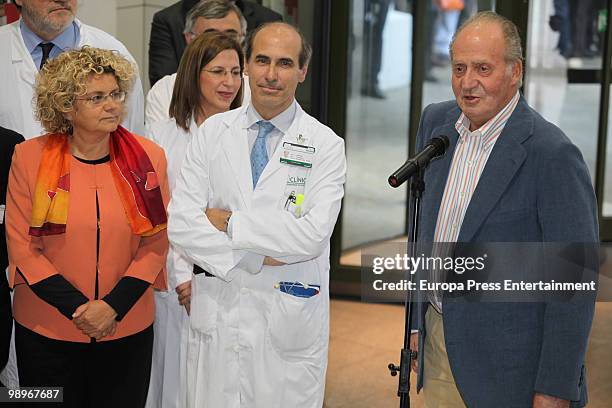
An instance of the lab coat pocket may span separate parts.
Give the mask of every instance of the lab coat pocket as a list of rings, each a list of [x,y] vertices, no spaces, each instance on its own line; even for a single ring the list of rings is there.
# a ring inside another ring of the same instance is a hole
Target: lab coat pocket
[[[218,320],[218,306],[217,299],[220,281],[218,278],[206,276],[202,274],[192,276],[191,312],[190,317],[190,324],[192,329],[205,334],[209,334],[216,329]]]
[[[323,324],[322,311],[324,305],[320,294],[308,298],[294,296],[275,289],[273,296],[272,307],[269,317],[269,338],[272,346],[282,358],[288,360],[303,357],[310,348],[314,346],[321,337]]]

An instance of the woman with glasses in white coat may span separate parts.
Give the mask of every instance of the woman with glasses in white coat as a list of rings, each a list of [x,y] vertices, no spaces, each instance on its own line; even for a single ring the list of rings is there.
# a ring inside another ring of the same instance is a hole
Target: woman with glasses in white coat
[[[148,135],[164,149],[168,160],[168,178],[171,192],[178,176],[187,146],[192,137],[196,137],[198,129],[207,118],[215,114],[239,107],[242,101],[243,52],[240,45],[234,38],[218,32],[209,32],[199,36],[187,46],[178,69],[170,106],[170,119],[150,125]],[[152,373],[147,403],[147,407],[181,407],[180,385],[184,380],[181,367],[182,351],[187,341],[187,329],[191,292],[192,263],[170,248],[167,261],[169,292],[156,292],[156,303],[155,336]]]

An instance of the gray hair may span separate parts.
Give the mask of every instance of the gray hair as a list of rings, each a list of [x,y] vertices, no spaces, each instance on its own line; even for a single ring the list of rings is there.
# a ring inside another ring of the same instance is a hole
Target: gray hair
[[[231,12],[235,12],[240,21],[241,31],[240,35],[243,36],[247,33],[247,22],[239,8],[235,4],[225,0],[201,0],[191,8],[186,17],[184,33],[187,34],[191,32],[196,21],[200,17],[207,19],[221,19],[226,17]]]
[[[453,59],[453,48],[457,37],[466,27],[479,23],[491,23],[498,24],[502,31],[506,48],[505,59],[511,70],[512,64],[518,63],[522,68],[524,59],[520,36],[516,25],[509,19],[492,11],[483,11],[476,14],[463,23],[457,30],[453,36],[449,48],[451,60]],[[517,87],[522,87],[523,80],[522,74]]]

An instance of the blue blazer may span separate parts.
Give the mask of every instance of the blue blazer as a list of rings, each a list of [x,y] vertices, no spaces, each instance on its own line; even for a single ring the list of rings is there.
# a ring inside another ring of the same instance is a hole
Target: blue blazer
[[[443,301],[443,318],[446,344],[450,365],[459,390],[468,407],[530,407],[534,393],[538,392],[573,401],[572,406],[579,407],[586,405],[585,353],[594,310],[594,295],[580,301],[527,303],[510,303]],[[587,168],[580,152],[558,128],[541,117],[521,98],[492,151],[471,200],[461,227],[458,242],[599,242],[596,199]],[[445,157],[431,163],[425,175],[426,188],[423,197],[420,219],[419,242],[431,243],[443,193],[458,137],[455,124],[461,113],[455,100],[428,106],[423,113],[419,128],[417,146],[418,150],[432,137],[445,134],[451,142]],[[419,350],[424,350],[423,341],[426,334],[423,320],[429,303],[419,302],[414,305],[413,326],[421,331]],[[423,353],[419,353],[419,373],[417,389],[421,389],[424,369]]]

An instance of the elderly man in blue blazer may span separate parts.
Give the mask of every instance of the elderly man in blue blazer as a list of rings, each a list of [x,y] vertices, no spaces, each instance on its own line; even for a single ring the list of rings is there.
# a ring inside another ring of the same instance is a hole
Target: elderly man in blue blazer
[[[522,52],[519,34],[512,22],[492,12],[482,12],[469,19],[457,32],[451,46],[452,87],[457,100],[429,105],[423,113],[418,134],[418,148],[434,136],[445,135],[451,141],[446,156],[431,163],[425,175],[426,188],[423,198],[419,237],[420,242],[482,243],[493,242],[526,242],[597,243],[599,239],[595,196],[588,172],[580,152],[558,128],[544,119],[530,107],[519,92],[522,81]],[[418,389],[424,388],[426,407],[583,407],[586,403],[585,353],[594,310],[595,292],[578,300],[562,302],[481,302],[453,301],[443,293],[419,293],[424,301],[415,303],[412,326],[420,332],[411,334],[411,350],[421,350],[412,365],[418,372]]]

